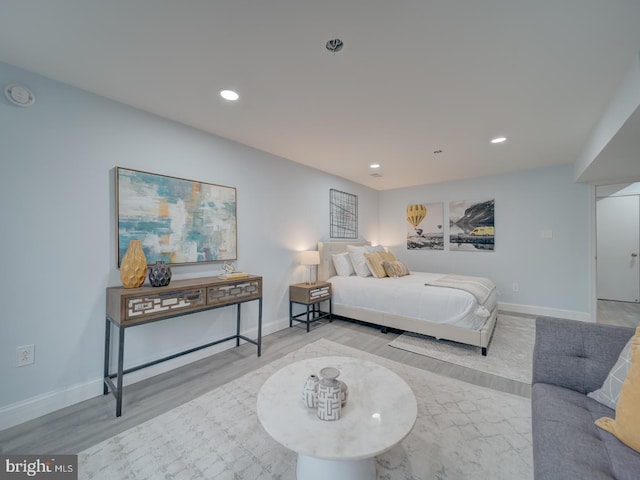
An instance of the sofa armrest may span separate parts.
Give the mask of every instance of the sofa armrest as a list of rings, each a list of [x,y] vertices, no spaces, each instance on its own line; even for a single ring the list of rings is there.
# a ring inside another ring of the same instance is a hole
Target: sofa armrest
[[[625,345],[634,333],[634,328],[619,327],[546,317],[537,317],[536,322],[536,337],[533,356],[533,383],[546,383],[568,388],[585,394],[600,388]]]

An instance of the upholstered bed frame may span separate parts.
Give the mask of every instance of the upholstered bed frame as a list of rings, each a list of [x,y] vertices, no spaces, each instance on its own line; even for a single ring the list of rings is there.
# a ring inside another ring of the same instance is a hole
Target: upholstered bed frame
[[[405,317],[363,308],[340,305],[333,303],[333,314],[381,326],[383,330],[387,327],[426,335],[441,339],[445,339],[481,347],[482,355],[486,355],[488,346],[495,326],[497,315],[497,304],[480,330],[475,330],[446,324],[434,323],[423,320]],[[320,255],[320,264],[318,270],[318,279],[324,281],[336,275],[331,255],[347,252],[347,245],[364,245],[368,243],[339,241],[341,242],[318,242],[318,248]]]

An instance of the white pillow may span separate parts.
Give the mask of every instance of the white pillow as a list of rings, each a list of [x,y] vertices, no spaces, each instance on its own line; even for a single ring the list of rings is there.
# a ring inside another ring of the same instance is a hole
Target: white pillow
[[[586,395],[615,411],[621,390],[629,369],[631,360],[631,349],[632,337],[627,343],[621,352],[615,364],[610,371],[601,388],[592,392]]]
[[[356,275],[363,277],[367,277],[372,275],[367,263],[364,253],[370,252],[370,246],[358,246],[348,245],[347,250]]]
[[[336,272],[338,276],[350,276],[355,273],[348,252],[337,254],[333,254],[332,259]]]

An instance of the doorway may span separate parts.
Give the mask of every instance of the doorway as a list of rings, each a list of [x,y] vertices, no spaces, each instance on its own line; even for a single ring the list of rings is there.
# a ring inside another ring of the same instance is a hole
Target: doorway
[[[636,303],[640,301],[640,183],[630,185],[600,186],[596,188],[596,288],[598,300]]]

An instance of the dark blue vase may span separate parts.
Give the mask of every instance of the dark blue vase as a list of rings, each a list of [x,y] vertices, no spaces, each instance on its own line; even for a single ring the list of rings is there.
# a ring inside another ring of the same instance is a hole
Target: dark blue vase
[[[149,268],[149,279],[151,286],[156,287],[160,287],[169,285],[171,278],[171,269],[164,261],[158,261]]]

